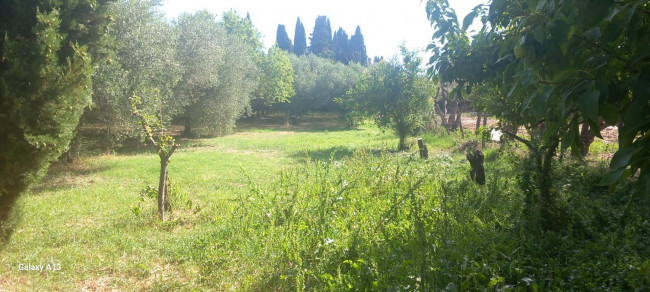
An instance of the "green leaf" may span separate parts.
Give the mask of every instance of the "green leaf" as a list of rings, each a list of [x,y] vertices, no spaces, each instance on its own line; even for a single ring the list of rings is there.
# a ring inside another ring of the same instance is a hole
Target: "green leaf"
[[[610,163],[610,169],[615,170],[622,169],[626,167],[630,162],[631,157],[638,151],[638,147],[632,146],[633,147],[629,147],[618,150],[614,155]]]
[[[635,196],[649,197],[650,193],[650,171],[646,170],[642,170],[639,178],[635,188]]]
[[[536,41],[542,44],[546,36],[546,31],[542,25],[537,25],[532,31],[533,36]]]
[[[530,94],[529,94],[524,101],[522,105],[521,112],[522,113],[529,108],[529,106],[532,100],[536,95],[538,93],[534,92]]]
[[[574,68],[570,68],[565,70],[564,70],[553,75],[552,82],[555,83],[560,83],[568,79],[569,78],[577,75],[578,70]]]
[[[590,132],[600,139],[604,139],[603,138],[600,132],[599,122],[597,121],[587,121],[590,127]]]
[[[562,147],[561,145],[562,150],[565,150],[572,146],[575,140],[576,136],[576,132],[572,126],[562,138],[561,140],[562,142]]]
[[[548,109],[547,104],[547,102],[552,92],[552,88],[548,86],[544,92],[540,94],[538,93],[535,97],[533,101],[533,106],[532,110],[533,114],[536,119],[541,119],[544,115]]]
[[[617,38],[622,34],[624,26],[623,22],[624,23],[623,19],[617,19],[617,20],[610,22],[606,27],[603,33],[602,38],[603,42],[608,42],[612,41]]]
[[[321,275],[323,279],[331,281],[335,279],[334,278],[331,274],[327,273],[325,273]]]
[[[517,73],[515,76],[520,76],[522,81],[522,85],[525,86],[532,84],[534,80],[535,72],[533,69],[527,69]]]
[[[618,182],[622,177],[625,170],[625,168],[620,168],[622,169],[611,170],[604,176],[600,183],[601,186],[606,186],[614,184]]]
[[[504,278],[500,277],[493,277],[488,284],[488,289],[491,289],[498,284],[503,282]]]
[[[561,46],[564,42],[565,44],[568,39],[569,33],[571,27],[570,26],[564,19],[560,18],[552,22],[549,26],[549,30],[551,34],[552,37],[558,41]]]
[[[512,87],[509,91],[507,95],[508,98],[512,98],[511,97],[518,86],[519,82],[518,80]]]
[[[582,112],[584,117],[593,122],[598,122],[598,117],[599,101],[600,91],[593,89],[587,91],[581,96],[580,101],[580,108]]]
[[[511,54],[507,54],[497,60],[495,63],[496,64],[497,64],[507,59],[509,59],[513,57],[515,55]]]
[[[612,104],[608,103],[605,103],[602,108],[601,107],[600,113],[606,123],[610,125],[614,125],[617,124],[618,120],[618,110],[616,106]]]
[[[479,12],[475,10],[466,15],[463,21],[463,25],[462,29],[465,30],[467,30],[470,25],[472,24],[473,20],[477,17],[478,13]]]
[[[587,26],[593,26],[603,20],[607,17],[609,13],[609,9],[613,0],[592,0],[584,2],[589,6],[587,7],[589,11],[585,13],[581,13],[580,16],[583,24]]]

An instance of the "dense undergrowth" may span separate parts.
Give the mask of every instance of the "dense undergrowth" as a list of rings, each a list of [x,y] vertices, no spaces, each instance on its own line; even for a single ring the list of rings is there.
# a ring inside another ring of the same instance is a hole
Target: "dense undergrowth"
[[[496,150],[487,151],[487,185],[479,186],[469,181],[465,164],[460,157],[441,154],[425,161],[401,154],[377,153],[361,150],[339,161],[309,161],[304,165],[286,171],[271,185],[259,185],[251,179],[248,192],[241,194],[227,216],[223,216],[215,229],[201,234],[187,242],[187,248],[171,254],[171,260],[197,262],[204,281],[227,289],[232,282],[239,289],[263,291],[274,290],[292,291],[313,290],[371,290],[382,291],[437,290],[456,291],[479,290],[502,291],[588,290],[641,291],[650,288],[650,249],[646,241],[650,226],[647,215],[647,205],[628,200],[629,186],[623,186],[611,192],[597,184],[604,170],[568,161],[555,169],[555,187],[559,189],[557,228],[550,233],[530,228],[526,222],[531,216],[524,213],[520,157]]]

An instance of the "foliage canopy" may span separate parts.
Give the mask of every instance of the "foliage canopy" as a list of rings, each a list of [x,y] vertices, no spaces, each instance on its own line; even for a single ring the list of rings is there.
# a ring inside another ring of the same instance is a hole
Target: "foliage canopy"
[[[579,124],[588,123],[596,136],[600,137],[598,124],[601,117],[607,124],[619,126],[619,150],[610,163],[610,174],[604,179],[603,184],[611,184],[640,170],[637,188],[638,194],[650,194],[650,137],[646,134],[650,128],[650,17],[650,7],[646,1],[619,1],[607,0],[591,1],[527,1],[495,0],[489,5],[480,5],[464,18],[462,28],[446,0],[430,0],[427,4],[427,13],[437,32],[432,36],[436,45],[431,45],[434,55],[430,60],[431,72],[445,82],[454,82],[462,89],[468,89],[477,84],[486,83],[497,86],[502,94],[492,98],[491,103],[498,106],[498,114],[501,118],[526,127],[549,155],[559,145],[564,149],[571,147],[574,152],[579,149]],[[464,32],[476,18],[480,18],[483,28],[470,40]]]
[[[47,170],[48,166],[65,151],[74,135],[80,116],[91,101],[92,58],[101,59],[102,43],[98,42],[106,28],[108,18],[105,12],[106,1],[80,0],[75,1],[0,1],[0,89],[0,228],[16,199]]]
[[[394,58],[389,62],[384,62],[369,68],[353,88],[349,90],[341,101],[348,113],[354,117],[372,117],[380,127],[393,129],[399,137],[398,150],[407,150],[406,137],[413,134],[420,127],[425,115],[429,110],[434,91],[433,84],[423,75],[420,67],[421,61],[415,52],[408,51],[405,47],[401,47],[401,60]]]

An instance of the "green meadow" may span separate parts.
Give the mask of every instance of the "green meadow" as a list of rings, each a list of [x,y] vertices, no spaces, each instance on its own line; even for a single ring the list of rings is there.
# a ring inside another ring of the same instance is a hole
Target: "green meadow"
[[[95,153],[71,163],[56,163],[43,180],[20,199],[10,221],[13,234],[2,246],[0,265],[0,289],[64,291],[76,290],[213,291],[351,291],[471,290],[510,291],[560,290],[569,286],[598,290],[609,287],[648,287],[648,246],[638,230],[650,230],[645,221],[633,219],[623,224],[612,218],[626,210],[625,186],[610,194],[607,189],[593,186],[602,174],[604,163],[595,161],[587,165],[569,162],[556,169],[564,217],[556,219],[567,228],[541,236],[540,231],[526,229],[524,201],[517,171],[521,158],[515,145],[505,146],[490,142],[484,151],[486,158],[487,184],[479,187],[469,179],[469,166],[458,144],[477,138],[469,133],[464,141],[458,134],[422,136],[432,152],[428,160],[419,159],[414,139],[408,152],[396,152],[397,136],[366,123],[357,129],[347,129],[335,115],[310,115],[301,126],[281,127],[281,119],[243,121],[235,133],[220,137],[183,140],[170,165],[172,213],[166,222],[159,221],[155,201],[150,194],[157,184],[159,158],[145,150],[120,153]],[[43,266],[43,271],[22,270],[28,266]]]

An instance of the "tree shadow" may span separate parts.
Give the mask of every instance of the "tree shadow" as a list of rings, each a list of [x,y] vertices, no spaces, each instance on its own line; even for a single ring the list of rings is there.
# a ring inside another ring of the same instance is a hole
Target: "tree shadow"
[[[10,239],[16,228],[20,223],[24,217],[23,212],[20,207],[14,201],[8,209],[6,209],[6,206],[2,206],[3,209],[0,215],[0,253],[5,249]]]
[[[89,165],[81,160],[69,163],[65,162],[58,162],[51,165],[46,176],[42,178],[39,182],[31,187],[29,191],[30,195],[40,195],[47,191],[54,191],[72,188],[78,186],[80,180],[84,182],[84,178],[94,174],[109,170],[112,166],[104,165]]]
[[[371,149],[360,147],[353,148],[342,146],[332,146],[334,147],[320,149],[297,152],[293,153],[291,157],[296,160],[303,160],[308,159],[312,161],[338,161],[347,158],[352,157],[354,153],[363,149],[367,150],[371,154],[377,157],[381,156],[382,153],[392,153],[395,151],[384,149]]]
[[[254,129],[265,129],[277,131],[313,132],[321,132],[325,131],[334,132],[355,130],[347,125],[343,117],[339,113],[315,112],[302,116],[299,120],[287,126],[284,122],[284,116],[281,114],[273,114],[264,116],[243,118],[237,121],[237,128],[234,130],[238,132]]]

